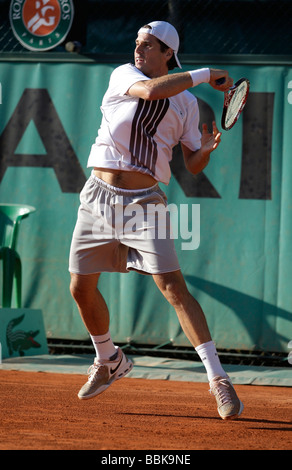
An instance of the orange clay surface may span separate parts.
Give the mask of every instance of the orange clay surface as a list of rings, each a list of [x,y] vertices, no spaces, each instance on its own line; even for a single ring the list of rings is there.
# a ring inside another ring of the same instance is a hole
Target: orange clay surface
[[[246,408],[240,418],[234,421],[224,421],[218,416],[214,398],[208,392],[208,383],[198,383],[128,378],[117,381],[102,394],[90,400],[80,401],[77,397],[78,390],[88,378],[84,375],[0,370],[0,410],[1,415],[0,436],[0,450],[7,450],[258,450],[292,450],[292,397],[291,388],[281,387],[241,385],[235,387]]]

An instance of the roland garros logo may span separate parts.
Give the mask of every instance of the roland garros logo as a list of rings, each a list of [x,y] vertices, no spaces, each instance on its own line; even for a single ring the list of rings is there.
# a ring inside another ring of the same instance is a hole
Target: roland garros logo
[[[26,48],[32,51],[45,51],[53,48],[60,44],[66,37],[71,27],[74,13],[73,4],[72,0],[12,0],[10,6],[10,21],[13,32],[20,43]]]

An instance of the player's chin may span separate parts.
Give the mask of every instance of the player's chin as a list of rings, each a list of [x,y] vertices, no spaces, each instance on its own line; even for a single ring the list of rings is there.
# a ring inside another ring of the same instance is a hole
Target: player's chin
[[[151,70],[153,70],[149,68],[145,62],[145,61],[138,60],[137,62],[135,59],[135,64],[136,68],[140,71],[146,76],[150,78],[152,78],[151,74]]]
[[[143,72],[143,70],[145,67],[145,61],[142,59],[135,59],[135,64],[136,68],[137,68]]]

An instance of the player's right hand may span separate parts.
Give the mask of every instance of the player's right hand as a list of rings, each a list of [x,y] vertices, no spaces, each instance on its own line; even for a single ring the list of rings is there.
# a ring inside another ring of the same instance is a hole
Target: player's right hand
[[[233,79],[229,76],[229,72],[225,70],[217,69],[212,69],[211,67],[210,72],[210,79],[209,84],[215,89],[219,91],[225,92],[229,90],[233,85]],[[216,80],[221,79],[224,78],[225,80],[224,82],[220,84],[216,83]]]

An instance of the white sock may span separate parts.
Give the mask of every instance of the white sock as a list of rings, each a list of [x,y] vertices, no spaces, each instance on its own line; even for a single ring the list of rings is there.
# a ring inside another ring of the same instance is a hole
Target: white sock
[[[90,335],[93,344],[95,349],[97,359],[102,359],[100,360],[108,359],[116,353],[116,348],[112,341],[111,337],[110,332],[105,333],[107,334],[101,335]]]
[[[213,341],[211,341],[202,344],[195,348],[197,352],[205,367],[207,374],[209,382],[216,376],[226,377],[227,375],[222,366],[219,359],[215,345]]]

